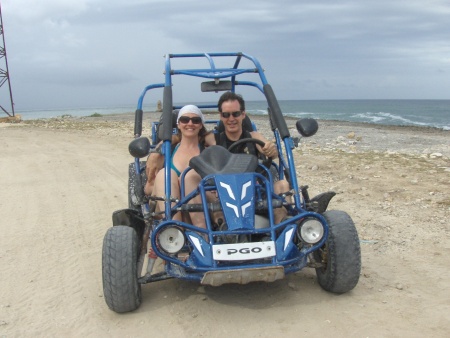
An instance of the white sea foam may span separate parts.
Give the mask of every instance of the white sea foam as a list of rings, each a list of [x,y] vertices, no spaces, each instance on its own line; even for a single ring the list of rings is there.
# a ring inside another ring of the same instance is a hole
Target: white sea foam
[[[361,119],[366,121],[368,120],[374,123],[378,123],[383,122],[382,124],[396,124],[405,125],[428,126],[434,126],[429,123],[422,122],[416,121],[397,115],[389,113],[380,112],[376,113],[366,112],[368,113],[362,113],[351,116],[356,119]]]

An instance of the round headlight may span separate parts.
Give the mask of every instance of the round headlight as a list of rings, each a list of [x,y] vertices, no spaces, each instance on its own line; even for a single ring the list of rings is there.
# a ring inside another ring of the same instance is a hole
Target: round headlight
[[[185,243],[185,238],[183,232],[179,229],[175,227],[168,227],[161,231],[158,237],[158,242],[161,249],[168,253],[172,254],[176,253],[182,249]]]
[[[318,220],[314,219],[309,219],[305,221],[300,225],[300,235],[303,240],[307,243],[312,244],[314,244],[318,242],[322,239],[324,233],[324,229],[323,226]]]

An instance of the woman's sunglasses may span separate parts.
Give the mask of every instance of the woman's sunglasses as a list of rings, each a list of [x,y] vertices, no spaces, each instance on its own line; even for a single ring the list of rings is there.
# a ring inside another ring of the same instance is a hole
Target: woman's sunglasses
[[[234,112],[222,112],[221,115],[223,118],[229,118],[231,114],[234,118],[240,117],[238,116],[241,116],[242,112],[240,111],[236,111]]]
[[[184,124],[188,124],[190,120],[193,124],[201,124],[202,122],[202,121],[201,117],[194,117],[182,116],[177,120],[180,122]]]

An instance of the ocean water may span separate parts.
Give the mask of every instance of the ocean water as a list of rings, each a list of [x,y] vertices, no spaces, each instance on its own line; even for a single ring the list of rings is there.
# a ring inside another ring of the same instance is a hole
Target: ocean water
[[[450,130],[450,100],[291,100],[280,101],[280,107],[284,115],[297,118],[302,117],[311,117],[324,120],[332,120],[369,123],[385,125],[400,125],[409,126],[432,127],[446,130]],[[253,114],[268,114],[263,102],[246,102],[246,110]]]
[[[427,127],[432,127],[450,131],[450,100],[279,100],[283,115],[296,118],[305,117],[311,117],[321,120],[332,120],[368,123],[386,125],[397,125]],[[135,111],[135,106],[122,106],[120,107],[107,107],[49,110],[21,111],[15,112],[21,115],[24,120],[56,117],[66,115],[77,117],[98,114],[104,115],[129,113]],[[250,114],[267,115],[267,107],[265,101],[246,101],[246,109]],[[144,107],[145,111],[154,111],[156,107]]]

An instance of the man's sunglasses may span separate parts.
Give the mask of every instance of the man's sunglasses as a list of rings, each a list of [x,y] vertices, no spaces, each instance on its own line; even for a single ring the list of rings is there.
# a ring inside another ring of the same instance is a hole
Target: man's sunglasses
[[[240,111],[236,111],[234,112],[222,112],[221,115],[223,118],[229,118],[231,114],[234,118],[240,117],[238,116],[241,116],[242,112]]]
[[[202,122],[202,121],[201,117],[194,117],[182,116],[177,120],[180,122],[184,124],[188,124],[190,120],[193,124],[201,124]]]

